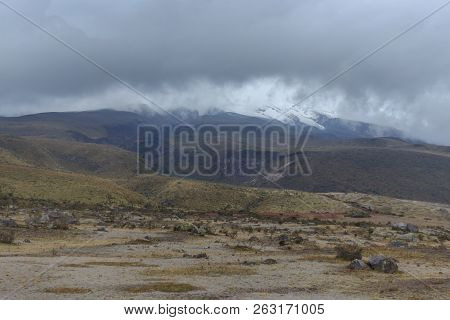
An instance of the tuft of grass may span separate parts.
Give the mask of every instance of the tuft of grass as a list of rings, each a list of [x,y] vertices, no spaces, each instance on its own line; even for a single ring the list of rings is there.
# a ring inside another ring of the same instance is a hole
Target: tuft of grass
[[[259,250],[249,246],[243,245],[237,245],[233,246],[230,246],[228,247],[236,251],[243,252],[258,252]]]
[[[13,231],[9,230],[0,230],[0,243],[11,244],[12,244],[15,238],[15,234]]]
[[[90,292],[91,292],[91,290],[86,288],[62,287],[56,287],[52,288],[47,288],[43,291],[47,293],[60,294],[86,294]]]
[[[218,264],[199,264],[197,265],[182,267],[175,267],[162,269],[160,268],[151,268],[144,271],[143,270],[143,274],[147,276],[197,276],[210,277],[225,276],[248,275],[253,275],[257,273],[254,269],[238,265]]]
[[[121,267],[148,267],[149,265],[140,262],[120,261],[91,261],[93,262],[89,262],[85,263],[85,265],[90,266],[102,266]]]
[[[350,261],[356,259],[362,259],[362,248],[357,245],[353,244],[347,244],[343,245],[340,245],[335,248],[336,252],[336,256],[337,258]]]
[[[159,283],[146,284],[142,285],[130,286],[124,289],[130,293],[142,293],[156,291],[160,292],[177,293],[188,292],[198,290],[202,290],[201,288],[193,286],[189,284],[182,283],[166,282],[157,282]]]

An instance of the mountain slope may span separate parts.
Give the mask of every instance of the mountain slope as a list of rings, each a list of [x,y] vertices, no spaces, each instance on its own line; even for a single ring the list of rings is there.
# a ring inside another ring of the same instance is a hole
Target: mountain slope
[[[335,115],[329,113],[316,111],[309,107],[299,106],[292,108],[282,108],[275,106],[269,106],[264,108],[260,108],[256,110],[256,114],[262,117],[275,120],[287,124],[294,125],[309,126],[313,128],[313,134],[320,136],[349,139],[350,138],[364,138],[389,137],[404,138],[405,134],[398,130],[391,128],[363,122],[344,119],[339,118]]]
[[[14,136],[0,135],[0,163],[19,164],[54,170],[94,175],[111,178],[126,178],[135,175],[136,169],[136,154],[113,146],[52,139],[15,137]]]
[[[110,180],[100,178],[86,175],[62,172],[28,166],[4,164],[0,164],[0,200],[1,203],[15,203],[27,205],[42,204],[40,205],[77,206],[83,207],[90,206],[108,206],[120,207],[141,206],[146,202],[144,197],[121,186]]]
[[[338,138],[349,134],[348,130],[341,134],[333,135],[325,129],[314,128],[313,134],[306,144],[306,151],[314,173],[308,177],[282,177],[276,182],[283,187],[298,190],[320,192],[362,192],[403,198],[446,203],[450,203],[450,164],[449,160],[450,148],[425,144],[418,144],[396,138]],[[55,113],[35,115],[16,118],[0,118],[0,131],[18,136],[5,138],[0,136],[0,153],[3,163],[22,165],[30,165],[41,168],[101,176],[101,177],[126,179],[133,176],[135,172],[136,127],[140,123],[169,124],[177,123],[173,117],[153,114],[140,114],[107,110],[73,113]],[[232,113],[214,113],[202,115],[196,113],[180,110],[177,115],[194,125],[209,124],[249,124],[262,127],[268,120],[263,118]],[[213,177],[193,176],[189,178],[204,179],[215,182],[262,187],[275,187],[264,180],[240,175],[228,176],[223,175],[223,165],[219,163],[219,173]],[[229,154],[229,150],[223,148],[220,155],[227,161],[259,161],[268,155],[260,151],[247,160]],[[318,123],[327,124],[336,120],[329,116],[323,115],[315,118]],[[365,131],[360,128],[357,135],[366,136]],[[286,150],[276,150],[282,153]]]

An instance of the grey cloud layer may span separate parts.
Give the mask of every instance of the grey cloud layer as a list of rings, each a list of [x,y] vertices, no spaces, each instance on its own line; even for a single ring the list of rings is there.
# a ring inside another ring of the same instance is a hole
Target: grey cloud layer
[[[267,98],[268,102],[290,103],[427,13],[443,2],[435,0],[368,1],[266,0],[163,0],[114,2],[102,0],[21,1],[10,2],[18,9],[127,81],[172,107],[179,103],[189,107],[208,106],[229,107],[237,111],[243,103],[255,108]],[[434,142],[450,144],[449,112],[450,56],[450,7],[403,37],[340,80],[331,88],[310,102],[314,104],[326,104],[347,117],[390,124],[417,133],[422,137]],[[0,114],[46,111],[56,107],[68,109],[101,107],[104,103],[137,103],[141,101],[122,92],[112,80],[0,5]],[[274,89],[287,93],[284,100],[274,93]],[[276,86],[270,87],[274,79],[278,79]],[[257,83],[262,84],[260,89],[254,88]]]

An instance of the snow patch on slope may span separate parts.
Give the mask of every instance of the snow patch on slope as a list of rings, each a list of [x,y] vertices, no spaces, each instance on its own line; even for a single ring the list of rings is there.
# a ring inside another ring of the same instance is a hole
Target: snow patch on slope
[[[323,131],[325,128],[321,123],[323,119],[336,118],[333,114],[326,112],[320,112],[316,111],[309,107],[302,106],[291,108],[290,107],[284,108],[279,107],[275,106],[269,106],[257,109],[256,114],[265,118],[277,120],[284,123],[293,124],[298,124],[299,122],[307,125],[315,127]]]

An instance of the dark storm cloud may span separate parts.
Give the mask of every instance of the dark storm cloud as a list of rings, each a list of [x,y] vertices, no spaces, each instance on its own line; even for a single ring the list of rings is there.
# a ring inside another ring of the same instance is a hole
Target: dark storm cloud
[[[174,0],[128,1],[84,0],[48,1],[41,0],[9,1],[16,8],[126,81],[151,95],[152,99],[167,107],[182,105],[190,107],[229,107],[234,110],[266,103],[292,103],[365,54],[410,25],[441,4],[442,0],[363,1],[273,0]],[[450,100],[448,96],[450,80],[449,6],[348,74],[307,103],[331,109],[347,117],[393,125],[417,133],[423,138],[440,143],[449,143]],[[5,8],[0,5],[0,113],[5,114],[114,106],[141,103],[140,99],[119,86],[116,82]]]

